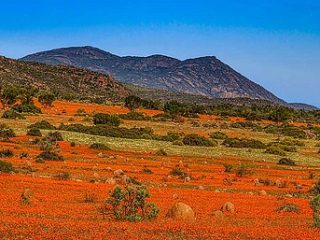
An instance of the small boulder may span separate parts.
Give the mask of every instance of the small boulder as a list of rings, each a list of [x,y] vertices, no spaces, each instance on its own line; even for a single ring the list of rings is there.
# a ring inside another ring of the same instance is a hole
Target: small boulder
[[[184,203],[180,202],[176,203],[169,209],[169,210],[166,215],[167,218],[171,218],[177,220],[181,220],[191,222],[195,221],[195,214],[191,207],[188,205]]]
[[[259,190],[259,195],[262,196],[266,196],[267,194],[265,190],[261,190],[260,192]]]
[[[228,212],[233,213],[235,212],[235,208],[233,203],[229,202],[227,202],[223,204],[221,208],[221,211],[224,212]]]
[[[124,171],[120,169],[114,171],[114,176],[120,176],[124,175]]]

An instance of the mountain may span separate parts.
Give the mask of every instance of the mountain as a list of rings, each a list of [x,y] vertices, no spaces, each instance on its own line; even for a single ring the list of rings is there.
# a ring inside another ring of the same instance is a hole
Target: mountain
[[[47,90],[45,89],[55,90],[66,96],[74,96],[79,98],[88,96],[92,99],[102,97],[105,99],[114,100],[119,100],[129,94],[128,90],[120,83],[114,80],[114,78],[108,75],[70,66],[52,66],[44,64],[19,61],[3,57],[0,56],[0,86],[12,84],[15,85],[32,86],[40,89]]]
[[[110,74],[123,83],[128,83],[150,88],[162,89],[174,92],[182,92],[201,95],[210,97],[227,98],[241,98],[262,99],[277,102],[284,102],[259,85],[253,82],[219,60],[215,57],[211,56],[189,59],[183,61],[173,58],[161,55],[154,55],[146,57],[133,57],[131,56],[121,57],[99,49],[87,46],[88,47],[76,47],[56,49],[37,53],[26,56],[19,60],[26,61],[37,62],[55,65],[69,65],[79,67],[106,74]]]

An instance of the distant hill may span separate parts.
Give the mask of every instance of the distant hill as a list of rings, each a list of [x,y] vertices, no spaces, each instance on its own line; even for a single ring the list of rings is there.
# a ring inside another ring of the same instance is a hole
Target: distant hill
[[[19,60],[26,61],[38,62],[55,65],[69,65],[83,68],[103,73],[110,74],[123,83],[135,84],[140,86],[167,90],[174,92],[182,92],[210,97],[227,98],[241,98],[262,99],[274,102],[284,102],[259,85],[253,82],[216,58],[212,56],[203,57],[181,61],[177,59],[161,55],[154,55],[146,57],[135,57],[129,56],[125,57],[121,57],[99,49],[91,47],[70,47],[41,52],[29,55]]]
[[[85,96],[91,98],[102,97],[105,99],[115,100],[123,98],[129,94],[128,90],[120,83],[114,80],[111,76],[87,70],[69,66],[52,66],[44,64],[19,61],[2,57],[0,57],[0,85],[13,84],[17,85],[32,86],[40,89],[44,89],[56,90],[63,94],[76,96],[81,98]]]

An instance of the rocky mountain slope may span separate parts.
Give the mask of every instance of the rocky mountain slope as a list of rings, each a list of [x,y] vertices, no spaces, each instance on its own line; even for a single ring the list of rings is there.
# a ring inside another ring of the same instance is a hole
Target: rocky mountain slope
[[[126,83],[135,84],[141,86],[168,90],[174,92],[183,92],[193,94],[197,94],[210,97],[227,98],[235,98],[239,97],[243,98],[260,99],[269,100],[275,102],[281,102],[283,101],[259,85],[253,82],[216,58],[211,56],[207,57],[203,57],[181,61],[170,57],[159,55],[154,55],[146,57],[121,57],[93,47],[71,47],[41,52],[26,56],[20,60],[27,61],[38,62],[55,65],[69,65],[79,67],[106,74],[110,74],[120,81]]]
[[[91,98],[102,97],[105,99],[115,100],[120,99],[128,95],[128,90],[120,83],[114,80],[111,76],[83,69],[70,66],[53,66],[37,63],[24,62],[6,58],[4,57],[0,57],[0,85],[14,84],[17,85],[32,86],[37,88],[46,90],[47,89],[59,91],[61,94],[70,95],[78,97],[87,96]]]

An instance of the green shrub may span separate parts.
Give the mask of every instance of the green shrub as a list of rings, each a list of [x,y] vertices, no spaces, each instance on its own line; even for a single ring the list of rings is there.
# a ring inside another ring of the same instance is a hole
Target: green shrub
[[[225,164],[223,165],[224,167],[224,172],[227,172],[228,173],[232,172],[233,166],[234,165],[229,164]]]
[[[90,145],[91,150],[92,149],[103,150],[110,150],[110,148],[104,144],[100,143],[94,143]]]
[[[254,172],[247,166],[242,164],[236,169],[235,174],[236,172],[236,176],[241,177],[252,174]]]
[[[110,193],[109,197],[106,201],[106,206],[107,212],[112,214],[112,215],[116,220],[136,222],[146,220],[152,220],[156,218],[159,212],[159,208],[153,203],[149,203],[145,200],[150,197],[150,194],[146,187],[142,185],[130,184],[123,187],[119,186],[115,187]]]
[[[4,124],[0,124],[0,137],[6,139],[13,137],[15,137],[16,136],[13,130],[6,125]]]
[[[222,144],[228,147],[235,148],[247,148],[258,149],[262,149],[266,148],[266,145],[260,141],[259,140],[249,139],[230,138],[229,138],[228,138],[224,140]]]
[[[179,140],[176,140],[171,143],[174,145],[178,146],[182,146],[185,144],[183,142]]]
[[[215,143],[202,136],[195,134],[189,134],[184,137],[182,141],[185,145],[198,146],[205,146],[209,147],[217,145],[217,143]]]
[[[320,226],[320,195],[317,195],[317,196],[311,199],[310,201],[310,205],[313,211],[313,216],[314,226],[319,228]]]
[[[183,169],[177,168],[173,168],[170,172],[169,174],[173,176],[179,176],[180,178],[184,178],[189,176],[190,175],[182,170]]]
[[[6,150],[0,150],[0,157],[4,158],[9,157],[7,158],[12,157],[14,156],[14,155],[13,151],[9,149],[4,149]]]
[[[37,107],[33,104],[29,103],[30,104],[23,103],[25,104],[18,104],[13,106],[12,109],[20,113],[27,113],[38,114],[42,113],[41,109]]]
[[[268,146],[265,152],[265,153],[277,155],[282,156],[286,156],[286,152],[279,146],[275,145],[270,145],[272,146]]]
[[[9,173],[13,171],[14,171],[13,165],[11,163],[3,161],[0,160],[0,172]]]
[[[300,209],[297,205],[293,204],[286,204],[284,205],[283,205],[277,208],[277,211],[280,212],[294,212],[296,213],[300,211]]]
[[[210,134],[210,138],[215,139],[226,139],[227,137],[228,136],[224,133],[219,131],[218,132],[214,132]]]
[[[24,119],[26,118],[22,115],[11,109],[6,111],[5,111],[2,116],[1,118],[8,119]]]
[[[47,140],[53,142],[59,141],[63,141],[63,138],[60,132],[54,131],[56,132],[49,132],[46,137]]]
[[[70,146],[73,147],[77,146],[76,145],[76,143],[74,142],[70,142]]]
[[[63,157],[54,152],[50,151],[44,151],[38,155],[37,158],[38,159],[46,160],[57,161],[63,161],[64,159]]]
[[[161,156],[167,156],[168,155],[166,151],[163,149],[159,149],[156,153],[156,155]]]
[[[118,127],[120,124],[120,119],[119,117],[115,115],[111,115],[102,113],[98,113],[93,116],[93,123],[96,125],[105,125]]]
[[[42,136],[41,131],[37,128],[32,128],[28,130],[27,133],[28,136],[36,136],[41,137]]]
[[[126,114],[123,114],[119,115],[119,118],[126,120],[134,120],[141,121],[145,120],[143,121],[151,120],[151,117],[148,116],[143,113],[137,112],[130,112]]]
[[[296,165],[294,161],[288,158],[281,158],[278,163],[280,165],[284,165],[295,166]]]
[[[71,176],[72,175],[68,172],[62,172],[60,173],[59,173],[56,175],[55,176],[56,179],[61,180],[66,180],[64,181],[69,180],[70,180]]]
[[[51,124],[47,121],[45,120],[41,120],[43,121],[37,122],[35,123],[30,125],[30,126],[27,127],[30,128],[34,128],[43,129],[50,130],[54,130],[57,128]]]

